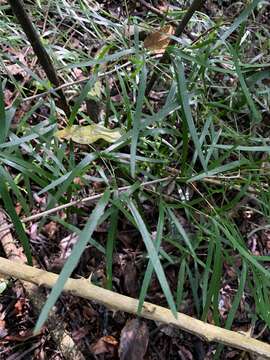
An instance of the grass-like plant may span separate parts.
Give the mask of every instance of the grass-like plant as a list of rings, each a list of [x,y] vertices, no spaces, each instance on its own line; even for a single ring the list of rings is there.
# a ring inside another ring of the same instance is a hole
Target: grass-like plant
[[[80,177],[88,186],[97,181],[113,192],[106,191],[92,212],[82,230],[52,214],[43,218],[40,226],[51,217],[68,231],[77,231],[79,240],[66,263],[38,321],[36,329],[40,328],[60,294],[65,281],[73,271],[87,243],[95,246],[106,260],[107,288],[113,289],[113,254],[117,249],[117,227],[122,218],[138,230],[144,245],[145,271],[142,275],[138,313],[146,297],[151,279],[155,273],[170,308],[175,315],[187,298],[193,297],[195,316],[206,321],[210,311],[215,324],[231,328],[243,295],[248,296],[254,306],[246,310],[251,318],[261,319],[270,327],[269,296],[270,274],[266,264],[270,257],[254,255],[247,246],[247,234],[242,233],[233,211],[243,200],[251,199],[257,203],[254,211],[268,221],[270,212],[268,183],[269,131],[263,120],[269,110],[270,96],[265,80],[269,81],[269,58],[266,29],[257,26],[250,30],[250,16],[260,6],[258,1],[253,1],[230,23],[211,18],[200,12],[195,13],[186,27],[197,38],[193,42],[185,36],[175,37],[166,53],[170,62],[162,63],[142,46],[139,33],[161,25],[162,20],[149,13],[143,20],[131,15],[124,24],[97,4],[92,8],[84,1],[61,1],[44,3],[28,8],[38,25],[46,13],[46,22],[40,30],[42,41],[53,60],[62,83],[75,82],[64,90],[73,105],[70,117],[65,120],[49,93],[55,94],[54,90],[31,66],[28,58],[26,66],[14,53],[22,53],[29,45],[20,27],[14,20],[6,5],[0,5],[0,42],[6,50],[1,50],[0,129],[0,191],[2,203],[9,214],[30,263],[31,259],[30,245],[25,230],[15,210],[15,203],[21,204],[23,216],[29,215],[34,208],[33,191],[47,196],[46,210],[78,198],[78,186],[73,179]],[[98,100],[106,107],[105,122],[125,129],[125,133],[119,141],[107,147],[95,145],[86,149],[67,142],[59,142],[54,136],[58,123],[65,121],[71,125],[80,119],[86,124],[92,124],[81,106],[98,80],[102,83],[102,91]],[[226,321],[222,323],[219,311],[220,292],[225,262],[234,269],[237,278],[235,292]],[[101,244],[92,236],[96,226],[104,222],[110,224],[106,244]],[[146,87],[153,69],[159,76],[152,90],[162,93],[161,100],[154,105],[154,94],[147,95]],[[31,102],[16,126],[11,125],[15,112],[25,104],[28,98],[46,91]],[[172,288],[166,276],[167,266],[174,266],[178,272],[177,288]],[[27,78],[25,82],[7,70],[10,63],[19,65]],[[144,213],[144,203],[147,199],[157,216],[150,224]],[[4,92],[13,87],[17,100],[5,108]],[[109,82],[110,78],[117,84],[118,96],[117,100],[110,96]],[[168,14],[176,21],[181,21],[184,12],[174,9]],[[160,180],[153,188],[139,187],[141,181]],[[128,195],[117,193],[117,188],[123,185],[131,186]],[[85,77],[84,85],[76,83],[78,70],[82,71]],[[42,121],[38,111],[46,108],[47,116]],[[95,55],[89,54],[89,46],[99,47]],[[157,234],[153,240],[149,228],[155,228]],[[172,196],[165,191],[173,182]],[[78,211],[74,205],[69,212]],[[172,180],[161,181],[170,175]],[[8,52],[7,42],[13,50]]]

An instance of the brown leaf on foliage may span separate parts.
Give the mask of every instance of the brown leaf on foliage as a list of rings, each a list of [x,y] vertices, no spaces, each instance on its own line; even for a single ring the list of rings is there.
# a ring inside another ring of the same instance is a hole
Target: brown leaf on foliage
[[[7,329],[6,328],[6,321],[1,319],[0,320],[0,339],[4,338],[8,333]]]
[[[146,323],[138,319],[133,319],[128,321],[124,327],[121,332],[121,336],[120,340],[119,349],[118,351],[120,360],[142,360],[147,350],[149,338],[149,332]]]
[[[137,297],[138,293],[138,275],[136,267],[133,261],[127,261],[127,262],[124,267],[123,272],[123,281],[124,289],[129,296],[133,297]]]
[[[6,106],[10,106],[12,103],[13,91],[12,93],[9,89],[5,89],[4,94],[4,101]]]
[[[147,36],[144,41],[144,47],[154,53],[164,53],[166,49],[170,42],[170,36],[174,34],[174,27],[170,25],[166,25],[159,30],[152,33]]]
[[[15,210],[17,215],[20,215],[22,210],[22,207],[20,203],[16,203]]]
[[[44,226],[45,231],[48,236],[49,239],[53,238],[57,230],[57,223],[53,221],[50,221],[49,223]]]
[[[16,316],[22,316],[23,314],[23,312],[25,308],[26,303],[26,299],[25,298],[21,298],[19,299],[18,299],[14,306],[16,314],[18,315]]]
[[[95,344],[91,346],[91,349],[94,355],[97,355],[107,353],[114,354],[118,345],[118,343],[116,339],[112,336],[105,336],[101,338],[95,343]]]
[[[80,177],[75,177],[73,181],[73,183],[77,185],[84,186],[84,183]]]
[[[9,73],[14,76],[19,75],[19,74],[24,77],[27,75],[26,73],[20,65],[16,64],[10,64],[12,65],[7,65],[6,68]]]

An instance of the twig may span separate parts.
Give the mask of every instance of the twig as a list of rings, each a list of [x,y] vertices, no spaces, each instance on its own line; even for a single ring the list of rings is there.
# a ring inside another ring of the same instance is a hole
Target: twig
[[[52,62],[46,50],[41,42],[40,38],[34,26],[25,9],[25,6],[22,0],[8,0],[9,3],[13,12],[24,31],[38,59],[50,82],[58,87],[60,84],[60,82]],[[60,90],[58,91],[59,99],[59,106],[66,114],[68,117],[70,114],[70,110],[63,92]]]
[[[147,2],[148,1],[143,0],[139,0],[140,3],[152,12],[156,14],[161,17],[167,21],[172,22],[172,19],[164,14],[164,13]]]
[[[81,204],[94,201],[102,197],[103,193],[98,194],[94,195],[81,199],[75,200],[70,202],[53,208],[36,214],[25,218],[20,219],[23,224],[24,223],[39,219],[43,217],[51,214],[78,204]],[[141,183],[139,187],[143,187],[158,183],[167,181],[173,178],[173,176],[169,176],[167,177],[150,181]],[[120,192],[127,191],[132,187],[130,184],[129,186],[119,187],[121,188],[117,189]],[[8,225],[3,227],[0,227],[0,232],[14,227],[13,223]],[[115,188],[114,190],[111,190],[111,192],[115,192]]]
[[[183,32],[187,24],[195,12],[201,8],[204,2],[203,0],[193,0],[192,4],[191,5],[186,13],[184,17],[176,29],[174,36],[179,37]],[[156,81],[158,77],[158,74],[154,71],[151,78],[147,85],[146,90],[146,95],[148,95]],[[175,43],[175,39],[170,39],[170,42],[167,47],[164,53],[159,62],[161,64],[162,64],[166,63],[169,59],[168,52],[166,51],[169,47]]]
[[[31,221],[40,219],[41,218],[57,212],[64,209],[80,204],[92,202],[100,198],[104,193],[93,195],[88,197],[76,200],[70,202],[36,214],[31,216],[20,219],[21,223],[26,223]],[[139,187],[144,187],[158,183],[168,181],[173,179],[179,175],[179,171],[172,168],[169,169],[175,174],[170,176],[163,178],[141,183]],[[206,182],[217,185],[224,185],[225,180],[220,180],[217,178],[210,178],[206,177],[195,182],[200,181]],[[247,191],[250,197],[259,193],[260,190],[252,187],[248,187]],[[242,186],[235,184],[228,184],[228,187],[240,191]],[[0,232],[15,227],[11,224],[2,227],[0,222]],[[120,192],[124,192],[129,190],[132,186],[130,185],[128,186],[121,187],[117,189]],[[112,192],[116,190],[111,190]],[[268,188],[264,189],[267,190]],[[173,200],[173,198],[170,199]]]
[[[55,88],[53,88],[45,92],[38,94],[22,99],[22,102],[26,102],[40,98],[58,91],[69,87],[83,83],[87,81],[92,77],[90,76],[79,80],[77,80],[63,84]],[[102,73],[98,74],[98,77],[103,77],[111,74],[117,71],[122,68],[127,66],[131,64],[131,62],[129,61],[119,66],[117,66],[113,69],[109,71]]]
[[[144,301],[143,309],[140,315],[145,318],[167,324],[173,325],[183,330],[198,336],[206,341],[214,341],[225,345],[254,353],[270,359],[270,345],[239,333],[225,329],[212,325],[178,312],[176,319],[169,309],[150,303]],[[88,280],[83,278],[77,279],[73,279],[69,278],[65,284],[64,291],[86,299],[96,301],[115,311],[122,311],[136,315],[138,307],[138,300],[133,298],[116,293],[91,284]],[[58,275],[26,265],[19,264],[11,261],[4,258],[0,257],[0,270],[3,274],[28,281],[37,285],[52,288],[58,279]]]

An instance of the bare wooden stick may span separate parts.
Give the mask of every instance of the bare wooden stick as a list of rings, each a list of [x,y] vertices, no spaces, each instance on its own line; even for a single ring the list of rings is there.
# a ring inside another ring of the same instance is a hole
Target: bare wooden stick
[[[72,201],[68,203],[54,207],[54,208],[40,212],[36,214],[20,219],[21,223],[26,223],[32,221],[37,220],[41,218],[65,209],[79,204],[88,203],[92,202],[102,197],[103,192],[98,194]],[[170,176],[146,182],[141,183],[139,187],[144,187],[158,183],[167,181],[171,180],[179,174],[178,170],[171,168],[169,170],[174,172],[174,176]],[[218,179],[218,177],[214,178],[205,177],[205,178],[198,180],[201,181],[208,182],[213,184],[220,185],[224,184],[227,179]],[[260,193],[258,189],[252,187],[248,187],[247,192],[250,196]],[[0,232],[14,227],[14,224],[2,225],[2,227],[0,222]],[[236,184],[229,184],[228,187],[240,191],[242,186]],[[126,186],[116,189],[120,192],[127,191],[133,186]],[[263,186],[264,190],[267,191],[268,187]]]
[[[179,37],[183,32],[186,26],[193,15],[194,13],[202,7],[204,1],[202,0],[193,0],[192,4],[191,5],[180,23],[177,27],[174,35],[175,37]],[[154,71],[151,77],[149,82],[147,84],[146,90],[146,94],[148,95],[156,81],[158,77],[158,74]],[[165,51],[159,62],[161,64],[163,64],[167,62],[169,58],[166,50]],[[171,39],[167,49],[172,45],[175,43],[175,39]]]
[[[80,204],[92,202],[102,197],[104,193],[100,193],[98,194],[76,200],[70,202],[62,205],[60,205],[51,209],[43,211],[31,216],[20,219],[22,223],[24,223],[42,218],[43,217],[67,208],[73,206]],[[169,177],[162,178],[141,183],[139,187],[143,187],[167,181],[173,179],[173,176],[167,176]],[[121,187],[117,189],[111,190],[111,192],[117,191],[120,192],[128,191],[132,186],[133,185],[131,185],[127,186]],[[2,227],[0,223],[0,232],[14,227],[14,225],[10,224]]]
[[[225,345],[254,353],[270,359],[270,345],[239,333],[221,328],[204,322],[181,313],[177,313],[177,318],[175,318],[169,309],[146,302],[145,301],[141,316],[148,319],[164,323],[173,325],[183,330],[198,336],[204,340],[217,342]],[[136,315],[138,307],[138,300],[133,298],[116,293],[91,284],[89,280],[83,278],[79,279],[73,279],[69,278],[64,287],[64,291],[83,298],[96,301],[102,304],[110,309],[122,311]],[[50,288],[54,286],[58,278],[56,274],[29,266],[10,261],[4,258],[0,257],[0,272],[6,275],[21,279],[42,286]]]
[[[166,16],[163,12],[156,8],[148,2],[144,0],[139,0],[140,3],[152,12],[156,14],[161,17],[167,21],[171,22],[173,21],[170,17]]]
[[[8,0],[9,3],[13,12],[24,31],[38,59],[50,82],[57,87],[60,85],[60,82],[55,69],[51,60],[46,50],[41,42],[39,35],[34,27],[32,22],[25,9],[25,6],[22,0]],[[64,94],[62,90],[58,90],[59,100],[59,106],[66,114],[68,117],[70,114],[70,110],[68,105]]]
[[[22,99],[22,102],[26,102],[30,101],[43,97],[47,95],[53,94],[53,93],[67,88],[76,85],[89,81],[92,75],[85,78],[78,80],[77,80],[63,84],[57,87],[39,94],[38,94],[25,98]],[[100,78],[111,74],[131,64],[130,60],[129,62],[128,60],[127,62],[121,65],[115,66],[112,70],[102,73],[98,74],[99,79]]]

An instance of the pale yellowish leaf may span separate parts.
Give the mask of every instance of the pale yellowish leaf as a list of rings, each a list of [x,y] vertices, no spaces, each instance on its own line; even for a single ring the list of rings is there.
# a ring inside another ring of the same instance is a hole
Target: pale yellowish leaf
[[[150,34],[145,38],[144,43],[144,47],[149,50],[155,53],[164,53],[170,41],[170,36],[174,34],[174,27],[170,25],[167,25],[156,31]]]
[[[70,140],[70,139],[77,143],[82,144],[91,144],[100,139],[102,139],[110,143],[116,142],[123,134],[120,129],[109,129],[101,125],[97,124],[82,126],[78,125],[74,125],[63,129],[56,132],[55,135],[58,139],[63,139]]]
[[[93,87],[88,94],[88,96],[95,97],[100,97],[101,95],[102,84],[101,83],[99,80],[97,80]]]

